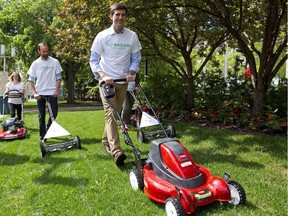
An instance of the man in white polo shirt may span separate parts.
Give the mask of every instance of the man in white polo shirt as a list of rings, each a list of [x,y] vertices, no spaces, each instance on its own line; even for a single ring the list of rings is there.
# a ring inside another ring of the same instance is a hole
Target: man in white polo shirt
[[[103,81],[107,84],[113,84],[115,87],[115,96],[109,99],[119,112],[120,111],[127,93],[127,82],[124,83],[114,83],[114,79],[126,78],[128,82],[135,80],[136,74],[139,70],[139,64],[141,60],[141,45],[136,33],[124,27],[124,23],[126,19],[127,11],[127,6],[123,3],[116,3],[111,6],[109,16],[112,21],[112,26],[109,28],[104,30],[97,34],[92,45],[91,49],[90,66],[94,75],[97,80]],[[116,165],[119,166],[123,165],[126,158],[126,156],[120,146],[120,140],[118,132],[118,128],[114,118],[113,111],[100,91],[101,97],[105,112],[105,126],[102,138],[102,143],[106,151],[107,151],[114,157]]]

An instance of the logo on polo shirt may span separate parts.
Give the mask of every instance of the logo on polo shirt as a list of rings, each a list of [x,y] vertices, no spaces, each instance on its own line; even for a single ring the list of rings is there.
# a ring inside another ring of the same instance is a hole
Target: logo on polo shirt
[[[107,46],[117,49],[123,49],[131,47],[131,44],[119,43],[106,43],[106,47]]]

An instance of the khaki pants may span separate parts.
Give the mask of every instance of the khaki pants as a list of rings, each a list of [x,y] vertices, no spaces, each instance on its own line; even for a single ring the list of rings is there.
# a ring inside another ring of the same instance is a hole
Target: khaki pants
[[[105,145],[109,144],[112,156],[114,156],[117,152],[122,151],[121,147],[120,146],[120,141],[117,124],[115,120],[117,120],[117,116],[114,114],[113,110],[108,103],[103,95],[101,90],[100,89],[100,94],[104,109],[105,115],[105,126],[102,138],[102,144]],[[110,102],[114,105],[118,112],[120,113],[124,100],[126,96],[127,88],[127,83],[123,84],[117,84],[117,83],[113,86],[115,86],[115,96],[111,98],[109,98]]]

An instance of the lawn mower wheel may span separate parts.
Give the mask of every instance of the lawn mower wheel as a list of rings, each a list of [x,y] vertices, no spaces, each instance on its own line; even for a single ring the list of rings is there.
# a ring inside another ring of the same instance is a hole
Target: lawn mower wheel
[[[45,149],[44,141],[41,140],[40,142],[40,146],[42,157],[45,157],[47,154],[46,147]]]
[[[184,212],[183,208],[180,201],[177,199],[173,197],[171,197],[166,200],[165,208],[166,214],[168,216],[183,216],[185,215]]]
[[[144,131],[141,129],[140,128],[137,132],[137,137],[139,142],[144,143],[146,142]]]
[[[81,149],[81,147],[82,149],[81,144],[80,138],[77,134],[74,138],[75,145],[77,149]]]
[[[130,183],[133,189],[136,190],[140,189],[141,191],[144,187],[143,174],[142,175],[141,171],[137,170],[131,170],[130,173]]]
[[[238,182],[234,181],[228,181],[227,183],[229,187],[231,195],[232,200],[228,202],[231,204],[235,205],[235,206],[240,204],[244,204],[246,201],[246,194],[243,188]]]

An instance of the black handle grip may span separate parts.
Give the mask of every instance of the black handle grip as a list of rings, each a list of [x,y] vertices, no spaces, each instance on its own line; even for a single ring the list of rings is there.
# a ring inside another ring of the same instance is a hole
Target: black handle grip
[[[115,79],[112,81],[116,82],[120,82],[127,81],[126,78],[122,78],[120,79]]]
[[[118,79],[113,79],[114,82],[120,82],[127,81],[126,78],[122,78]],[[106,82],[102,80],[100,83],[100,87],[101,86]]]

